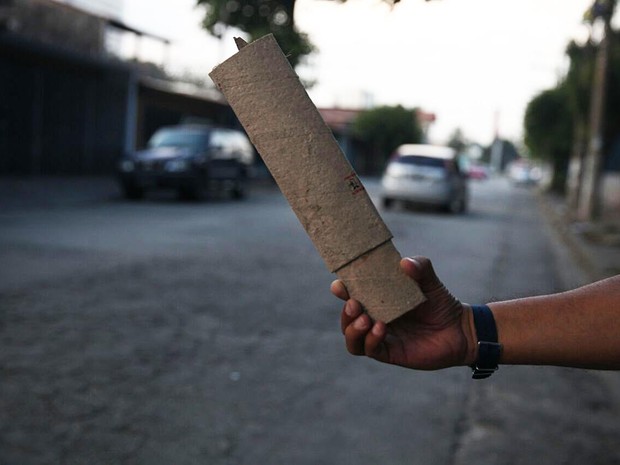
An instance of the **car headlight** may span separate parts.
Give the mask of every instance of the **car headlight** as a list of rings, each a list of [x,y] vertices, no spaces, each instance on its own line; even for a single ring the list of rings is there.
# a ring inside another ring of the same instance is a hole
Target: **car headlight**
[[[181,160],[172,160],[167,162],[165,166],[165,170],[171,172],[178,172],[185,171],[189,168],[189,164],[187,160]]]
[[[122,160],[120,163],[120,170],[123,172],[130,172],[134,171],[135,166],[133,161],[129,160]]]

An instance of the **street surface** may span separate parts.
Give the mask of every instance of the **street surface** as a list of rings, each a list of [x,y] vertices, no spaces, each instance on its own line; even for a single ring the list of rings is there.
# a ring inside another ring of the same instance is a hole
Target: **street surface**
[[[279,191],[271,187],[256,188],[242,203],[217,198],[203,203],[182,202],[165,195],[151,196],[141,203],[121,200],[112,183],[106,195],[81,196],[92,187],[82,182],[74,191],[46,192],[15,189],[15,198],[4,198],[0,209],[0,465],[61,464],[132,464],[353,465],[556,464],[620,465],[619,374],[544,367],[504,367],[488,381],[471,381],[469,369],[457,368],[436,372],[415,372],[348,355],[339,330],[340,302],[329,293],[330,275]],[[429,256],[446,285],[462,300],[473,303],[560,291],[580,283],[583,279],[540,214],[534,192],[499,179],[472,184],[471,210],[463,217],[434,212],[394,210],[382,213],[402,254]],[[365,179],[367,190],[375,197],[378,183]]]

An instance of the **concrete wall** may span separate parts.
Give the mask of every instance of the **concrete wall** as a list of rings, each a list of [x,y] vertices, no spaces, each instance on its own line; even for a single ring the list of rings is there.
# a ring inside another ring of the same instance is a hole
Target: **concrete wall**
[[[70,55],[58,54],[29,45],[11,43],[0,38],[0,174],[94,174],[110,172],[117,158],[124,152],[126,134],[126,113],[129,70],[118,67],[106,67],[99,63],[82,60]]]

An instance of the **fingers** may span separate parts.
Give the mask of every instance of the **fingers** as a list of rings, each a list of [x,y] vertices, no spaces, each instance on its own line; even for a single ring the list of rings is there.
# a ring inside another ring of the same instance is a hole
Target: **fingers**
[[[374,323],[370,331],[366,335],[364,348],[366,356],[373,358],[380,361],[387,361],[387,355],[385,341],[387,330],[385,323],[379,321]]]
[[[335,296],[340,299],[345,301],[349,299],[349,295],[347,290],[343,282],[339,280],[336,280],[331,283],[330,290],[334,296]]]
[[[371,328],[372,323],[367,314],[362,314],[351,323],[351,324],[346,327],[344,331],[346,347],[349,352],[354,355],[365,355],[365,339],[367,334]]]
[[[363,314],[345,329],[345,339],[347,350],[354,355],[365,355],[378,360],[385,361],[385,349],[384,342],[387,330],[385,324],[381,322],[372,323],[368,315]]]
[[[373,323],[370,317],[362,311],[361,305],[356,301],[351,299],[346,303],[341,316],[341,323],[342,331],[345,336],[345,341],[347,349],[352,355],[363,355],[382,360],[384,349],[383,342],[386,336],[387,330],[386,325],[382,322],[377,322]]]
[[[357,301],[350,299],[345,304],[342,311],[341,316],[341,330],[344,335],[345,331],[349,325],[351,325],[363,312],[361,304]]]
[[[437,277],[430,260],[425,257],[418,256],[411,258],[403,258],[400,263],[401,269],[418,283],[423,292],[433,289],[442,284],[438,277]]]

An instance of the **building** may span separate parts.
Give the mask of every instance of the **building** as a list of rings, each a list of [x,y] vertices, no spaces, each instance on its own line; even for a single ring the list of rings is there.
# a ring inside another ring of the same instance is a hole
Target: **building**
[[[355,119],[362,110],[356,109],[328,108],[320,108],[319,111],[325,122],[329,126],[341,148],[358,173],[364,175],[376,175],[381,173],[385,167],[384,158],[385,154],[376,154],[364,143],[352,133],[352,126]],[[416,114],[425,138],[426,138],[431,125],[436,119],[436,114],[417,110]]]
[[[191,118],[231,127],[239,127],[238,121],[220,93],[213,88],[206,88],[170,79],[158,64],[140,62],[135,55],[132,60],[122,59],[110,46],[110,37],[126,34],[158,41],[165,46],[169,41],[128,26],[119,20],[122,0],[2,0],[0,8],[0,175],[13,174],[26,175],[113,174],[117,160],[125,153],[143,147],[150,136],[161,126],[175,124]],[[360,174],[375,175],[382,171],[384,157],[375,156],[371,149],[351,133],[351,124],[360,110],[331,108],[319,110],[353,165]],[[434,121],[434,114],[420,112],[418,115],[425,129]]]
[[[113,172],[117,160],[126,152],[142,145],[156,128],[165,124],[175,124],[188,117],[197,117],[224,125],[236,125],[236,119],[218,92],[170,81],[162,70],[153,64],[123,61],[109,50],[107,38],[112,31],[144,36],[149,34],[131,28],[112,16],[98,15],[69,4],[48,0],[4,0],[0,5],[0,174],[52,175],[57,174],[101,174]],[[166,44],[166,38],[150,37]],[[98,2],[113,5],[122,2]]]
[[[57,2],[72,6],[95,15],[121,20],[124,7],[125,0],[56,0]]]

